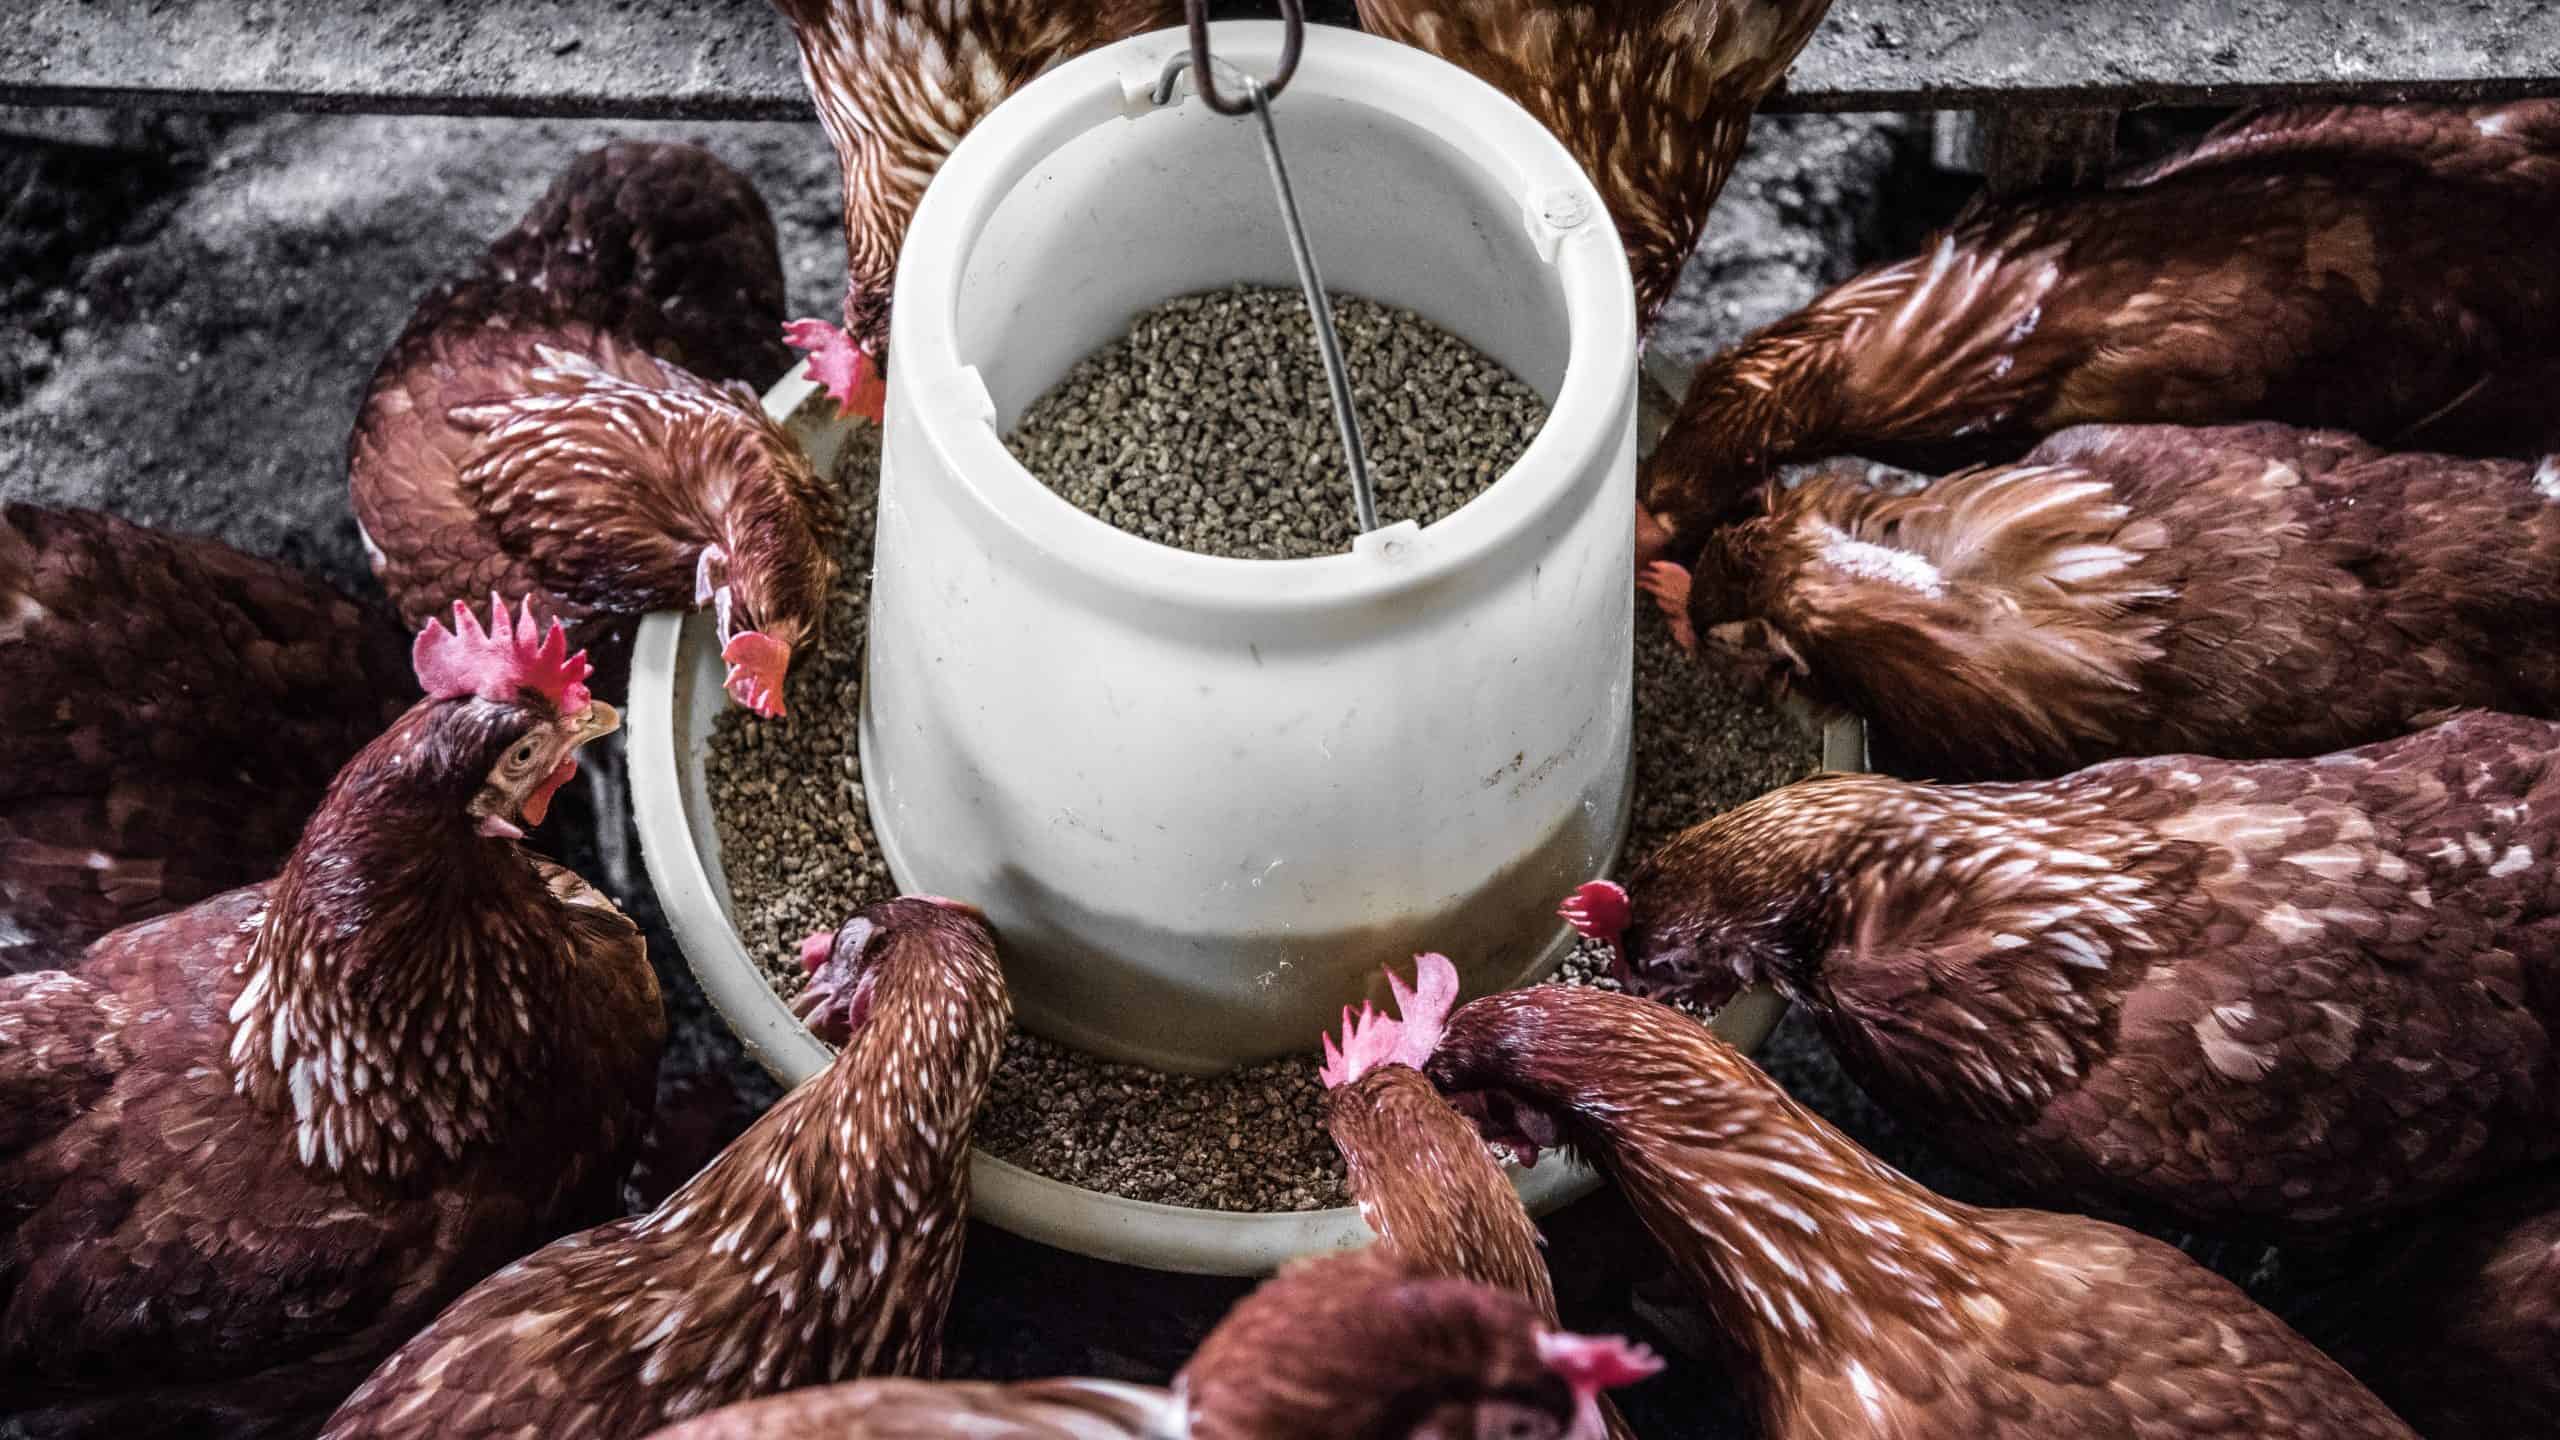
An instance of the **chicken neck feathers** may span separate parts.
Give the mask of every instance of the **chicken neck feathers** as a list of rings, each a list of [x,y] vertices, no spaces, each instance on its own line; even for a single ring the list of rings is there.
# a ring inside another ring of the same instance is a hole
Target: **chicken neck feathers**
[[[2234,1288],[2166,1246],[2100,1221],[2034,1212],[1980,1210],[1943,1199],[1874,1160],[1698,1024],[1663,1006],[1595,991],[1549,996],[1538,990],[1477,1000],[1453,1017],[1433,1072],[1444,1086],[1497,1085],[1556,1108],[1579,1149],[1615,1181],[1747,1358],[1746,1386],[1765,1433],[1779,1440],[1950,1440],[2074,1434],[2104,1440],[2185,1433],[2161,1412],[2184,1409],[2270,1437],[2408,1437],[2410,1433],[2339,1369]]]
[[[970,1137],[1010,1010],[991,948],[910,935],[878,942],[903,947],[886,960],[869,1018],[827,1070],[795,1090],[655,1211],[565,1238],[475,1287],[373,1375],[329,1425],[330,1440],[511,1435],[521,1426],[559,1433],[639,1434],[734,1401],[864,1375],[927,1375],[939,1371],[941,1329],[957,1273],[967,1213],[966,1168]]]

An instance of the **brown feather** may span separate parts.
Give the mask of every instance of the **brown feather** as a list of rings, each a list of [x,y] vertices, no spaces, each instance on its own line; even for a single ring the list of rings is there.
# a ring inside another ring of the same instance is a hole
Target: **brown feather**
[[[348,446],[351,495],[381,580],[412,625],[443,616],[457,599],[479,604],[492,592],[533,597],[538,614],[564,620],[578,645],[604,644],[609,633],[650,610],[691,608],[704,547],[721,545],[741,629],[759,629],[789,647],[815,632],[832,572],[829,547],[841,524],[837,496],[754,397],[788,365],[781,339],[783,285],[773,221],[749,182],[696,146],[620,142],[582,156],[472,270],[430,292],[376,370]]]
[[[1770,512],[1716,534],[1703,552],[1686,614],[1714,657],[1823,708],[1864,717],[1876,762],[1892,771],[1954,780],[2049,775],[2109,757],[2179,751],[2243,757],[2316,754],[2404,733],[2420,714],[2465,706],[2560,717],[2560,467],[2381,452],[2347,435],[2263,424],[2220,428],[2088,426],[2053,436],[2019,464],[1957,474],[1910,495],[1887,495],[1838,470],[1772,497]]]
[[[1932,787],[1871,776],[1817,778],[1771,793],[1677,838],[1629,877],[1633,919],[1621,941],[1641,983],[1718,999],[1746,980],[1767,979],[1809,1007],[1845,1066],[1871,1095],[1937,1135],[1971,1167],[2062,1201],[2165,1216],[2204,1227],[2319,1237],[2426,1207],[2560,1153],[2560,895],[2545,859],[2560,842],[2560,724],[2474,712],[2403,739],[2307,761],[2230,762],[2185,755],[2106,763],[2051,782]]]
[[[1070,5],[990,0],[774,0],[795,33],[805,82],[842,168],[847,259],[846,331],[863,350],[885,361],[891,293],[899,250],[925,188],[960,139],[1010,94],[1062,60],[1130,36],[1185,23],[1180,0],[1088,0]]]
[[[870,907],[861,919],[876,927],[868,1017],[828,1068],[793,1092],[649,1215],[602,1225],[551,1244],[474,1288],[380,1367],[328,1424],[326,1440],[464,1439],[529,1433],[635,1435],[741,1400],[862,1375],[934,1375],[967,1220],[966,1166],[972,1132],[1011,1013],[991,935],[980,920],[936,902],[905,898]]]
[[[2425,1214],[2403,1232],[2355,1246],[2350,1279],[2325,1297],[2305,1331],[2430,1440],[2491,1440],[2527,1434],[2560,1434],[2560,1376],[2551,1363],[2560,1352],[2560,1176],[2545,1176],[2473,1195]]]
[[[357,605],[316,580],[209,540],[157,533],[102,514],[11,505],[0,511],[0,974],[71,964],[99,936],[275,874],[335,773],[417,698],[405,636],[382,608]]]
[[[1707,363],[1641,478],[1643,502],[1688,553],[1716,526],[1747,515],[1773,466],[1850,452],[1926,470],[2014,455],[2043,433],[2085,422],[2274,420],[2354,429],[2379,442],[2471,454],[2537,455],[2560,445],[2547,397],[2560,382],[2560,258],[2540,238],[2560,226],[2560,101],[2481,106],[2321,107],[2243,115],[2191,152],[2100,189],[1978,204],[1914,257],[1871,269]]]
[[[651,1096],[665,1021],[640,934],[598,894],[515,844],[479,834],[473,805],[494,762],[560,716],[530,691],[518,705],[466,698],[422,701],[342,771],[278,878],[104,937],[79,969],[0,980],[0,1383],[19,1422],[46,1436],[304,1436],[369,1369],[453,1297],[525,1249],[609,1209]]]
[[[1455,1013],[1429,1066],[1433,1080],[1499,1137],[1523,1108],[1552,1115],[1568,1140],[1615,1182],[1746,1357],[1740,1379],[1763,1434],[1774,1440],[2014,1440],[2063,1435],[2099,1440],[2245,1434],[2283,1440],[2411,1439],[2411,1432],[2339,1368],[2233,1287],[2165,1245],[2100,1221],[2038,1212],[1980,1210],[1943,1199],[1874,1160],[1699,1024],[1665,1006],[1595,990],[1542,985],[1478,1000]]]
[[[1640,325],[1648,327],[1672,291],[1747,137],[1752,111],[1782,77],[1829,7],[1827,0],[1358,0],[1363,28],[1458,64],[1504,92],[1556,135],[1598,187],[1628,253]]]

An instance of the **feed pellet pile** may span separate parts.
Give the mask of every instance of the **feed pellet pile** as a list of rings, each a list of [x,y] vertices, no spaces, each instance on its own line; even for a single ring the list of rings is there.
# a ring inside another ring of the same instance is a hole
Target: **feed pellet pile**
[[[1080,361],[1023,415],[1007,442],[1028,470],[1080,509],[1144,538],[1204,554],[1281,560],[1342,553],[1357,530],[1346,466],[1306,304],[1297,290],[1240,287],[1176,298],[1137,316],[1126,335]],[[1479,494],[1514,463],[1544,423],[1547,408],[1538,394],[1464,341],[1399,308],[1337,295],[1334,311],[1382,522],[1442,520]]]
[[[978,1134],[981,1147],[1065,1183],[1168,1204],[1245,1211],[1317,1209],[1346,1203],[1341,1162],[1322,1124],[1322,1091],[1311,1052],[1213,1077],[1176,1076],[1101,1061],[1018,1031],[1010,1037]],[[858,773],[856,740],[878,460],[877,431],[861,429],[838,470],[853,517],[822,642],[795,661],[789,719],[760,722],[723,706],[707,760],[716,820],[742,938],[784,996],[800,988],[797,940],[890,893]],[[1814,768],[1819,746],[1795,722],[1706,685],[1646,606],[1636,645],[1634,854],[1688,825]],[[1189,479],[1163,519],[1200,543],[1267,547],[1262,553],[1328,553],[1349,543],[1348,501],[1311,351],[1296,379],[1317,387],[1280,454],[1311,454],[1292,481],[1257,482],[1235,464],[1199,466],[1196,475],[1248,476],[1229,500],[1221,479]],[[1480,476],[1467,471],[1444,488],[1429,468],[1401,469],[1401,488],[1381,491],[1382,510],[1429,520],[1451,513],[1507,467],[1508,457]],[[1259,453],[1270,419],[1247,405],[1183,411],[1190,443],[1213,455]],[[1514,456],[1536,432],[1537,396],[1499,372],[1455,403],[1486,402]],[[1137,322],[1139,332],[1195,300],[1259,329],[1278,324],[1297,300],[1273,312],[1240,308],[1261,294],[1222,292],[1165,305]],[[1096,390],[1091,359],[1026,414],[1023,431],[1064,412],[1061,396],[1080,387],[1090,429]],[[1109,448],[1144,457],[1159,443],[1146,420],[1124,417],[1114,438],[1079,441],[1088,456]],[[1131,403],[1172,407],[1178,382],[1171,374],[1127,391]],[[1588,984],[1602,968],[1589,950],[1567,967],[1566,979]],[[1432,416],[1433,390],[1398,384],[1416,416]],[[1387,308],[1344,303],[1346,342],[1354,315],[1393,316]],[[1311,524],[1273,523],[1257,506],[1289,511]],[[1420,435],[1445,434],[1441,417],[1412,422]],[[1172,477],[1181,467],[1165,459],[1142,473]],[[1127,480],[1087,493],[1131,495]],[[1295,345],[1310,344],[1300,307]]]

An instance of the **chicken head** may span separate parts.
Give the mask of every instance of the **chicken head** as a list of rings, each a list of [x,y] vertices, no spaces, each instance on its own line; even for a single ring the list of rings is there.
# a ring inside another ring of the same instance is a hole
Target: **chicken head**
[[[1605,1433],[1599,1395],[1656,1373],[1662,1365],[1650,1352],[1619,1337],[1589,1337],[1559,1331],[1525,1298],[1470,1281],[1421,1273],[1384,1247],[1293,1262],[1239,1303],[1209,1336],[1176,1381],[1189,1406],[1193,1440],[1281,1440],[1317,1434],[1363,1440],[1599,1440]]]
[[[490,623],[485,629],[467,604],[456,602],[452,629],[430,621],[413,646],[413,665],[429,702],[454,706],[418,752],[426,762],[477,779],[463,808],[482,836],[520,840],[527,825],[540,825],[554,796],[577,772],[576,750],[619,727],[618,712],[592,697],[584,682],[593,671],[583,651],[570,653],[565,630],[556,620],[544,632],[528,600],[512,618],[502,598],[492,595]]]
[[[835,932],[814,932],[801,940],[798,954],[808,981],[793,1005],[794,1014],[824,1043],[844,1047],[868,1018],[886,933],[901,926],[963,924],[983,930],[987,924],[984,914],[967,903],[936,896],[908,896],[876,904],[853,915]]]
[[[857,343],[844,329],[818,319],[799,319],[784,326],[786,342],[809,356],[805,377],[820,383],[838,406],[839,419],[858,416],[876,425],[884,422],[886,392],[885,360]]]

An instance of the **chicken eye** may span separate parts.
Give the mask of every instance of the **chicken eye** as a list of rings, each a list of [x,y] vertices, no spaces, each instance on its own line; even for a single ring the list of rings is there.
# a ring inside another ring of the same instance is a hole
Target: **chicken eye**
[[[537,755],[539,747],[535,739],[528,737],[510,752],[506,763],[511,767],[520,770],[531,766]]]

